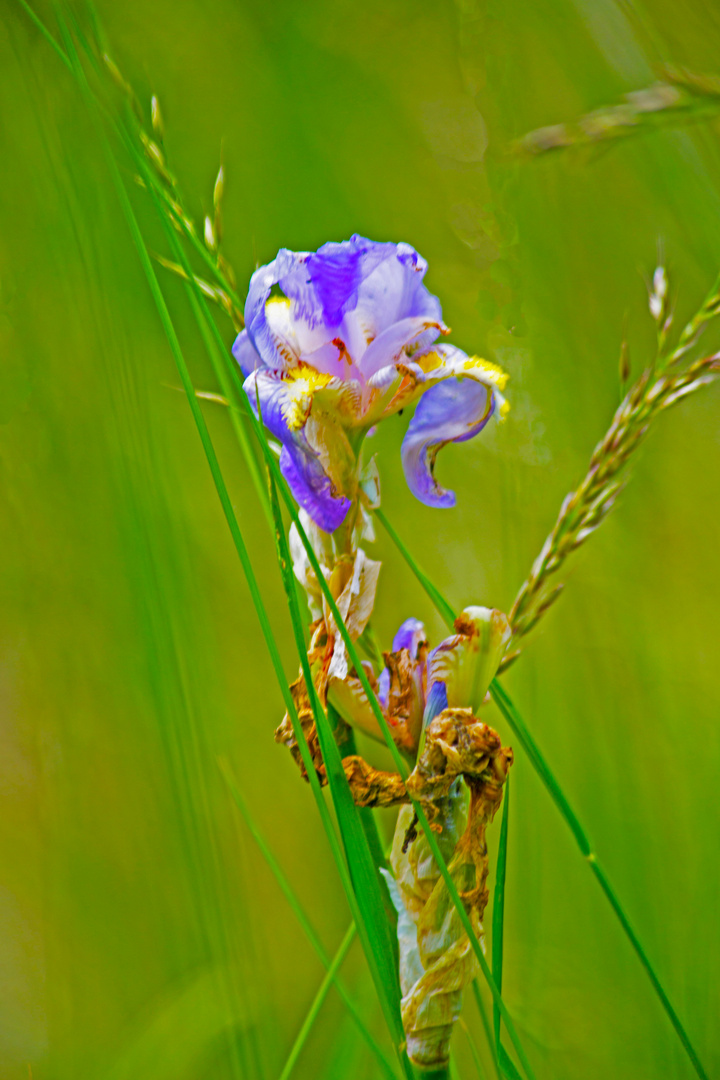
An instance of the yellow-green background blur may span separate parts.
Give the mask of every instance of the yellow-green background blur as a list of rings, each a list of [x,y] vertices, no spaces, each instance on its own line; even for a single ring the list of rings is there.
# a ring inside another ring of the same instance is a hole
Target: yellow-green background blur
[[[330,951],[335,949],[350,918],[309,790],[272,734],[283,710],[259,628],[166,342],[107,172],[96,133],[70,75],[13,0],[3,0],[0,33],[0,482],[0,790],[0,1077],[4,1080],[275,1080],[324,971],[229,798],[216,759],[227,757],[252,812]],[[116,60],[144,97],[161,99],[169,157],[194,212],[209,208],[222,143],[226,174],[225,247],[243,290],[254,267],[284,246],[306,250],[353,233],[411,243],[424,255],[456,344],[495,359],[511,373],[509,421],[440,455],[439,478],[458,493],[457,510],[431,510],[415,501],[404,483],[398,451],[409,416],[388,420],[375,436],[387,515],[453,604],[484,603],[506,609],[618,402],[618,353],[625,324],[636,374],[654,346],[645,287],[661,244],[680,318],[692,314],[720,268],[720,131],[712,123],[635,137],[591,154],[549,155],[513,168],[494,162],[511,139],[534,127],[570,119],[652,83],[658,60],[720,72],[720,15],[706,0],[634,6],[602,0],[355,0],[102,1],[98,7]],[[692,398],[659,422],[611,519],[575,561],[568,589],[505,682],[587,828],[711,1076],[720,1070],[718,789],[720,397],[714,388]],[[692,1070],[625,938],[544,790],[520,751],[512,775],[504,993],[540,1080],[690,1078]],[[204,405],[290,676],[297,668],[272,543],[222,407]],[[332,991],[294,1073],[298,1080],[371,1080],[376,1068]],[[384,534],[371,550],[384,564],[375,621],[385,649],[401,619],[419,614],[436,642],[444,628]],[[196,386],[217,389],[177,282],[162,277]],[[388,1037],[358,945],[344,967],[345,981],[380,1039]],[[151,247],[166,251],[141,189],[132,190]],[[453,1040],[462,1080],[475,1075],[464,1033]],[[477,1040],[483,1035],[470,998],[464,1013]],[[513,741],[492,708],[486,717]]]

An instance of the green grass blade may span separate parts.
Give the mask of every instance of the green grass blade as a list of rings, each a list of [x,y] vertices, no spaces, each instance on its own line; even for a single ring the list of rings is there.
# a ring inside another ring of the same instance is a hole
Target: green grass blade
[[[392,952],[379,886],[338,752],[326,718],[320,709],[316,717],[321,748],[328,768],[328,780],[335,805],[352,880],[347,881],[345,864],[340,851],[335,848],[333,827],[326,821],[326,828],[360,934],[371,971],[391,1033],[407,1075],[411,1075],[406,1057],[400,1049],[403,1037],[398,1007],[397,975],[392,963],[383,962]],[[284,580],[300,656],[307,662],[294,582]],[[199,413],[207,438],[202,441],[207,453],[212,447],[194,390],[179,369],[194,415]],[[300,749],[307,747],[299,722],[293,721],[294,705],[285,698]],[[195,282],[185,282],[195,315],[203,315],[193,288]],[[215,471],[210,464],[219,494],[226,490],[219,474],[219,464]],[[278,653],[276,671],[283,687],[288,687]],[[317,779],[309,756],[304,762],[309,777]],[[248,557],[242,564],[247,574],[254,576]],[[322,795],[317,793],[318,806],[326,807]],[[263,605],[258,590],[253,602]],[[289,553],[285,556],[291,574]],[[237,528],[237,521],[232,513],[232,521]],[[234,531],[226,509],[226,518]],[[366,920],[370,921],[371,931],[366,926]],[[242,560],[241,548],[235,542]],[[277,654],[277,647],[273,640],[273,649]],[[171,230],[167,225],[168,239]],[[242,551],[247,552],[243,542]]]
[[[481,995],[477,979],[472,982],[472,988],[475,1001],[492,1058],[497,1080],[501,1080],[501,1074],[497,1054],[496,1046],[486,1008]]]
[[[506,875],[509,816],[509,803],[510,777],[508,776],[504,785],[503,808],[500,833],[494,893],[492,921],[492,973],[499,990],[502,992],[504,924],[504,902]],[[493,1030],[495,1043],[499,1053],[501,1016],[498,1009],[493,1006]]]
[[[20,5],[36,28],[50,45],[62,61],[73,74],[74,70],[73,64],[70,58],[31,7],[25,0],[18,0]]]
[[[328,992],[355,938],[356,930],[355,924],[352,923],[346,933],[317,992],[280,1075],[279,1080],[288,1080],[295,1066],[324,1002]]]
[[[113,154],[97,116],[98,132],[105,148],[108,165],[118,196],[162,322],[201,440],[221,504],[246,577],[261,626],[291,719],[295,712],[296,736],[302,751],[304,739],[287,684],[276,644],[250,560],[229,496],[206,424],[198,403],[183,354],[148,252]],[[389,986],[398,979],[391,964],[382,977],[378,977],[378,959],[374,951],[382,934],[376,933],[376,941],[366,941],[366,952],[396,1045],[407,1076],[411,1077],[409,1062],[400,1048],[403,1038],[397,1004],[399,993],[392,999]],[[333,850],[357,924],[363,927],[351,883],[347,881],[347,871],[341,854],[335,846]],[[78,61],[72,66],[95,117],[95,102]],[[348,793],[358,833],[352,839],[364,838],[348,788]],[[376,886],[376,898],[369,887],[369,894],[382,914],[382,901]],[[364,843],[370,870],[370,880],[376,885],[375,871]],[[331,823],[325,818],[326,830],[333,846],[334,833]],[[308,755],[308,776],[314,776],[314,769]],[[366,874],[359,883],[361,888],[369,885]],[[322,795],[318,792],[318,803],[327,811]],[[337,755],[342,780],[347,788],[347,782]],[[375,931],[381,926],[388,926],[381,918]],[[328,758],[332,761],[331,749],[327,746]]]
[[[195,314],[201,336],[223,395],[228,402],[230,422],[246,463],[253,484],[271,530],[273,526],[267,490],[245,428],[239,417],[245,412],[238,404],[237,388],[228,376],[227,368],[223,360],[227,350],[210,312],[205,307],[205,319],[199,318],[196,309]],[[176,216],[170,217],[164,208],[168,201],[167,193],[154,172],[149,166],[145,153],[141,151],[133,135],[139,126],[136,118],[129,109],[129,122],[125,123],[107,117],[133,160],[151,196],[172,249],[187,276],[185,283],[186,292],[194,296],[196,291],[189,289],[189,281],[193,282],[198,292],[193,270],[178,239],[174,225],[177,220]],[[208,253],[193,232],[181,221],[186,235],[212,268],[213,264]],[[85,40],[75,19],[76,32],[80,35],[89,58],[98,73],[100,69],[90,46]],[[99,24],[92,5],[88,5],[97,28]],[[209,332],[210,325],[215,333]],[[235,299],[240,306],[239,298]]]
[[[596,855],[592,850],[588,837],[515,706],[501,684],[495,679],[489,687],[493,698],[525,750],[554,802],[571,831],[581,852],[588,862],[650,981],[698,1076],[704,1080],[708,1080],[707,1074],[635,931],[632,926]]]
[[[461,1017],[459,1023],[466,1036],[477,1074],[480,1080],[487,1080],[487,1075],[483,1065],[477,1045],[467,1024]]]
[[[428,576],[421,568],[394,528],[390,523],[381,509],[376,507],[374,513],[412,570],[438,611],[449,627],[453,628],[455,614],[452,607],[432,582]]]
[[[390,937],[384,902],[376,866],[365,839],[366,820],[361,820],[345,778],[341,760],[325,714],[316,697],[308,669],[305,673],[306,681],[312,689],[311,696],[321,748],[328,770],[328,779],[351,872],[357,900],[367,909],[362,916],[355,911],[361,938],[365,938],[365,921],[369,916],[374,938],[362,941],[396,1045],[404,1040],[397,1005],[399,994],[396,966],[394,962],[394,942]],[[297,604],[297,596],[289,552],[280,553],[281,570],[285,567],[283,578],[301,662],[307,665],[302,625]],[[197,319],[204,318],[212,333],[219,334],[197,285],[192,278],[185,283]],[[258,424],[243,392],[242,399],[250,419],[256,423],[256,431],[272,474],[277,468],[277,463],[264,435],[264,429]],[[183,266],[185,257],[172,230],[163,218],[168,239]],[[275,532],[279,542],[285,542],[281,521]],[[305,762],[309,775],[315,776],[311,763]],[[302,747],[304,740],[301,732],[295,735]],[[406,1055],[402,1067],[408,1069]],[[278,478],[284,487],[284,481],[278,471]],[[393,963],[386,963],[389,955]]]
[[[408,1076],[412,1076],[407,1056],[399,1050],[404,1038],[399,1009],[400,991],[397,969],[377,871],[344,771],[339,751],[329,721],[316,692],[306,653],[292,570],[292,562],[282,521],[275,483],[271,476],[271,499],[275,523],[279,563],[304,677],[311,703],[329,786],[340,829],[357,905],[355,916],[363,945],[388,1025],[394,1036],[401,1062]]]
[[[418,820],[459,917],[504,1021],[510,1037],[529,1080],[533,1080],[534,1074],[516,1031],[511,1017],[495,984],[481,946],[475,934],[469,917],[445,862],[436,839],[421,805],[413,799],[413,804]],[[382,731],[397,770],[405,778],[408,773],[408,769],[395,743],[353,643],[319,566],[316,556],[300,522],[293,503],[291,510],[299,533],[324,595],[331,610],[351,660]],[[332,757],[339,754],[333,740],[327,748]],[[347,794],[352,804],[352,798],[348,788]],[[325,752],[321,744],[324,757]]]
[[[408,1059],[399,1049],[404,1039],[397,1003],[400,997],[392,942],[385,914],[380,882],[364,836],[364,832],[345,777],[340,757],[326,717],[315,696],[311,694],[321,748],[327,766],[328,778],[353,882],[346,890],[360,933],[364,948],[394,1041],[400,1053],[402,1066],[410,1076]],[[297,596],[288,552],[280,552],[281,570],[284,562],[290,577],[283,575],[296,641],[302,662],[307,666],[303,629],[297,606]],[[203,302],[192,276],[185,284],[196,318],[217,330]],[[170,226],[158,205],[157,196],[151,187],[150,192],[159,211],[169,241],[180,258],[184,256]],[[259,434],[270,461],[276,463],[261,429]],[[295,733],[300,747],[306,746],[299,724]],[[316,779],[312,764],[309,760],[304,762],[309,776]],[[193,391],[192,401],[193,413],[201,413]],[[343,858],[336,853],[336,861],[342,873],[344,867]],[[285,540],[281,521],[275,535]],[[308,669],[305,673],[307,683],[314,690]],[[366,931],[366,919],[373,931],[368,935]],[[144,162],[138,162],[145,176]],[[294,706],[288,709],[292,719]]]
[[[521,1080],[521,1076],[512,1060],[509,1056],[503,1044],[500,1042],[498,1050],[500,1071],[507,1080]]]
[[[568,800],[545,760],[539,748],[509,696],[498,680],[493,678],[490,688],[491,694],[522,746],[564,820],[570,829],[581,852],[588,862],[647,975],[663,1008],[666,1013],[698,1076],[703,1080],[707,1080],[707,1074],[685,1030],[642,945],[595,855],[592,851],[589,840]],[[452,626],[454,617],[452,609],[409,553],[385,518],[376,513],[441,616]]]
[[[243,818],[247,828],[255,841],[309,941],[324,967],[329,970],[332,963],[282,868],[252,818],[249,812],[229,765],[224,759],[219,764],[231,796]],[[395,1080],[396,1074],[389,1060],[366,1026],[355,1005],[342,983],[335,977],[332,981],[359,1031],[376,1057],[379,1065],[388,1080]],[[354,922],[347,932],[354,928]]]

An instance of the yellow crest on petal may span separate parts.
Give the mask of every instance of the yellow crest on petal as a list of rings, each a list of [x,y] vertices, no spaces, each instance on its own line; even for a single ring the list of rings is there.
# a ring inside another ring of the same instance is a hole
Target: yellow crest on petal
[[[494,387],[500,391],[504,389],[509,377],[499,366],[479,356],[465,357],[458,349],[455,355],[449,358],[436,351],[425,354],[414,361],[421,370],[427,375],[442,373],[449,377],[461,377],[466,374],[471,375],[486,384]],[[457,353],[463,358],[459,360]]]
[[[499,366],[485,359],[475,356],[469,358],[465,361],[463,366],[465,370],[476,372],[484,376],[483,381],[486,381],[501,391],[504,389],[509,377]]]
[[[283,417],[291,430],[297,430],[303,427],[311,411],[313,396],[316,391],[328,385],[332,378],[330,374],[319,372],[310,365],[299,363],[283,373],[283,380],[287,387],[287,393],[282,405],[282,411]]]

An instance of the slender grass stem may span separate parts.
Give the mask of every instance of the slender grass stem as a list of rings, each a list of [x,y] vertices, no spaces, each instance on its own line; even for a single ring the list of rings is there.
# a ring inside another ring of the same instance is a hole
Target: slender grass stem
[[[314,696],[312,702],[325,762],[336,754],[335,770],[328,769],[328,778],[331,784],[350,869],[364,859],[366,864],[359,883],[345,877],[347,869],[341,855],[337,853],[336,861],[343,877],[349,902],[363,941],[364,948],[403,1067],[407,1071],[409,1067],[406,1055],[400,1049],[402,1030],[396,1003],[399,999],[399,991],[389,995],[388,986],[398,981],[394,966],[384,965],[382,972],[378,967],[379,957],[394,956],[385,918],[378,915],[384,911],[379,882],[359,824],[358,817],[326,718]],[[187,266],[185,256],[165,216],[159,212],[168,240],[181,262],[189,271],[185,284],[196,319],[219,337],[219,333],[195,281]],[[293,627],[301,660],[307,666],[304,637],[297,607],[297,597],[293,582],[284,578]],[[357,903],[367,908],[371,904],[374,914],[375,940],[371,941],[365,934],[365,922]],[[293,709],[288,709],[299,746],[307,752],[307,745]],[[271,466],[276,465],[262,428],[258,426],[256,434]],[[309,777],[317,782],[313,765],[303,753],[303,760]],[[140,154],[133,156],[145,175],[149,171]],[[288,553],[279,560],[289,570],[291,564]],[[158,208],[158,194],[148,185],[152,199]],[[243,394],[251,422],[256,420]],[[200,411],[193,393],[193,413]],[[284,537],[281,521],[275,535]],[[305,674],[308,685],[313,686],[308,670]],[[374,881],[368,878],[368,865],[372,873]],[[287,691],[287,683],[283,675],[283,689]],[[381,943],[382,934],[389,939]],[[225,353],[224,344],[220,338],[220,345]],[[338,799],[344,810],[338,808]]]
[[[477,979],[472,982],[472,988],[475,1001],[492,1058],[497,1080],[502,1080],[495,1041],[493,1035],[490,1022],[484,1002],[483,1001],[478,984]]]
[[[455,614],[452,607],[432,582],[428,576],[415,561],[410,552],[381,509],[377,507],[374,512],[386,531],[413,571],[442,617],[451,628],[454,622]]]
[[[311,544],[300,521],[295,504],[279,471],[278,464],[267,443],[263,429],[247,403],[250,420],[255,422],[257,436],[264,451],[267,464],[282,494],[339,630],[361,683],[383,732],[390,752],[401,775],[407,776],[407,768],[396,746],[353,643],[323,575]],[[506,1008],[494,984],[490,970],[469,919],[422,808],[417,802],[414,807],[433,854],[482,970],[505,1021],[507,1030],[528,1077],[532,1080],[533,1073]],[[333,741],[320,746],[325,759],[325,749],[331,757],[338,752]],[[316,697],[311,678],[308,685],[312,703]],[[192,277],[187,283],[187,287],[200,293]],[[286,590],[292,612],[296,597]],[[196,302],[203,307],[203,297],[196,295]],[[197,399],[193,397],[194,412],[199,410]],[[342,792],[342,782],[338,773],[338,791]],[[318,727],[319,736],[323,728],[322,718]],[[368,958],[372,965],[371,953]]]
[[[379,939],[383,930],[387,931],[382,902],[372,862],[370,866],[376,886],[375,894],[370,893],[367,873],[363,874],[361,887],[352,875],[353,860],[362,858],[363,851],[356,829],[353,833],[353,843],[348,843],[347,828],[351,813],[359,829],[357,814],[348,789],[349,806],[345,806],[345,815],[337,808],[337,800],[343,797],[335,787],[333,795],[343,836],[347,866],[337,843],[337,839],[331,825],[326,828],[354,919],[359,929],[365,952],[402,1065],[407,1073],[409,1067],[406,1056],[400,1049],[402,1030],[396,1003],[400,994],[389,994],[389,983],[398,979],[392,967],[385,963],[384,971],[379,965],[381,958],[392,953],[389,940],[382,945]],[[294,584],[285,577],[283,583],[286,589],[292,624],[301,661],[308,664]],[[294,704],[288,710],[297,742],[303,752],[303,760],[309,779],[318,782]],[[329,728],[322,739],[323,728],[327,725],[327,719],[316,711],[316,721],[321,738],[324,760],[329,761],[333,747],[337,751]],[[210,319],[209,312],[204,311],[197,294],[199,290],[192,278],[185,283],[194,313],[199,321]],[[367,911],[363,912],[362,907],[372,902],[382,915],[380,920],[376,909],[374,923],[376,932],[371,940],[366,931]],[[337,767],[333,774],[334,782],[348,787],[338,756]],[[289,553],[280,553],[280,558],[291,574]],[[168,239],[174,245],[178,243],[164,217]],[[315,794],[326,815],[327,809],[319,789]],[[276,535],[285,538],[281,523],[276,522]],[[287,690],[287,680],[282,673],[282,688]],[[193,401],[198,412],[199,406],[193,392]],[[272,454],[265,440],[264,444],[271,459]],[[313,686],[307,670],[308,685]],[[176,250],[179,255],[183,254],[178,244]]]
[[[467,1024],[461,1016],[459,1022],[461,1028],[466,1036],[478,1077],[482,1080],[487,1080],[487,1075],[482,1062],[479,1051],[471,1032]]]
[[[309,941],[321,962],[328,972],[335,961],[329,957],[312,925],[286,875],[250,814],[227,761],[221,759],[219,764],[232,798],[242,816],[249,831],[255,841]],[[390,1080],[395,1080],[396,1073],[387,1057],[365,1024],[350,996],[340,981],[335,976],[333,980],[336,989],[362,1036],[375,1056],[386,1077]],[[348,935],[355,927],[354,921],[348,929]]]
[[[503,810],[500,833],[494,892],[492,922],[492,972],[498,988],[502,993],[503,971],[504,907],[505,884],[506,878],[509,813],[510,775],[505,780],[503,799]],[[498,1009],[493,1006],[493,1031],[496,1048],[499,1054],[501,1016]]]
[[[315,723],[328,782],[335,807],[354,890],[353,912],[390,1030],[394,1033],[400,1062],[407,1075],[411,1075],[409,1060],[401,1046],[404,1041],[399,1009],[400,991],[397,971],[376,868],[363,829],[358,810],[354,803],[330,725],[315,688],[305,647],[296,594],[293,585],[292,562],[281,517],[275,481],[270,477],[271,500],[275,522],[279,564],[288,602],[294,634]]]
[[[17,0],[31,21],[69,70],[74,73],[73,64],[69,57],[32,8],[25,0]]]
[[[532,765],[572,833],[581,852],[591,868],[652,984],[654,990],[698,1076],[703,1080],[708,1080],[708,1075],[688,1036],[618,898],[592,849],[588,838],[575,813],[515,705],[497,678],[492,680],[490,693],[525,751]],[[438,591],[413,558],[404,544],[399,541],[398,548],[440,614],[451,628],[454,620],[453,610],[444,598],[437,602]],[[386,519],[375,512],[393,540],[397,535],[394,530],[387,527]]]
[[[589,864],[649,979],[698,1076],[704,1080],[708,1080],[707,1074],[680,1020],[619,900],[590,844],[589,840],[513,702],[497,680],[492,680],[491,693],[506,720],[520,741],[561,814],[571,830],[581,852]]]
[[[344,960],[355,938],[357,928],[353,922],[348,929],[317,991],[310,1008],[303,1023],[280,1075],[279,1080],[288,1080],[296,1064],[329,991]]]
[[[136,247],[190,406],[216,488],[251,594],[298,742],[310,778],[315,780],[316,796],[333,854],[340,873],[356,924],[364,929],[354,889],[331,823],[288,686],[277,647],[242,535],[230,499],[213,445],[192,384],[179,341],[161,290],[146,246],[111,148],[103,130],[99,110],[85,76],[68,31],[64,37],[72,60],[72,68],[95,121],[118,197]],[[400,1048],[402,1029],[399,1025],[399,1011],[396,1020],[386,986],[377,974],[377,961],[372,948],[367,945],[365,949],[390,1029],[394,1034],[399,1057],[409,1079],[411,1074],[406,1055]]]

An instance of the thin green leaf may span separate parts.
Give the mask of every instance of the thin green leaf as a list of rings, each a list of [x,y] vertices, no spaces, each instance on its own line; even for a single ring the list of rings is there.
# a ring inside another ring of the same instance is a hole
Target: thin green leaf
[[[455,614],[452,607],[432,582],[428,576],[421,568],[386,517],[384,513],[380,508],[376,508],[374,513],[412,570],[438,611],[449,627],[453,628]]]
[[[111,149],[98,118],[98,131],[105,150],[109,169],[153,296],[194,418],[222,506],[243,568],[262,629],[301,751],[305,750],[304,760],[309,777],[317,779],[287,683],[277,647],[242,535],[233,509],[208,430],[198,403],[180,345],[150,258]],[[408,1077],[412,1076],[406,1056],[400,1048],[403,1037],[397,1004],[399,993],[392,999],[389,985],[398,978],[394,970],[379,975],[377,958],[374,952],[380,937],[378,933],[378,941],[367,941],[366,952],[401,1061]],[[353,889],[329,819],[322,795],[318,790],[317,799],[336,862],[341,874],[356,922],[363,927]],[[78,61],[72,67],[94,115],[94,99]],[[371,865],[371,879],[375,883],[375,871]],[[364,837],[358,821],[358,835]],[[342,779],[348,787],[343,771]],[[387,926],[379,919],[380,926]],[[332,755],[328,747],[328,759]],[[378,910],[382,912],[382,900]]]
[[[401,1047],[404,1037],[399,1009],[400,989],[390,935],[390,927],[386,917],[377,872],[344,771],[341,758],[329,721],[316,692],[305,648],[292,568],[292,563],[280,511],[275,483],[271,476],[270,486],[280,569],[303,673],[311,704],[329,787],[335,808],[355,895],[354,914],[365,952],[389,1028],[393,1034],[401,1063],[408,1077],[412,1076],[408,1059]]]
[[[619,900],[590,845],[588,838],[568,800],[547,764],[540,750],[506,691],[497,679],[493,679],[490,688],[491,694],[522,746],[564,820],[570,829],[582,854],[588,861],[592,870],[648,976],[657,996],[698,1076],[703,1080],[708,1080],[707,1074],[679,1018]],[[440,614],[451,628],[454,620],[453,610],[411,556],[385,518],[375,511]]]
[[[324,948],[288,879],[250,814],[227,761],[221,759],[219,764],[232,798],[242,816],[248,829],[260,850],[309,941],[324,967],[329,971],[333,962]],[[335,977],[334,984],[347,1009],[387,1077],[394,1080],[396,1074],[389,1060],[366,1026],[355,1005],[341,982]],[[354,922],[347,933],[354,928]]]
[[[497,862],[493,904],[492,925],[492,973],[499,990],[502,992],[504,917],[504,902],[507,860],[507,852],[509,817],[509,801],[510,779],[508,775],[504,787],[503,806]],[[495,1043],[499,1053],[501,1016],[498,1009],[493,1006],[493,1028]]]
[[[520,1074],[510,1056],[501,1042],[498,1049],[500,1070],[503,1076],[510,1080],[522,1080]]]
[[[319,737],[324,760],[332,762],[333,768],[328,768],[328,780],[335,805],[352,880],[347,878],[347,869],[341,852],[337,849],[334,831],[326,816],[327,808],[320,792],[316,792],[316,800],[323,816],[326,829],[360,935],[381,1003],[404,1069],[410,1075],[406,1055],[400,1050],[403,1034],[397,1003],[399,995],[393,984],[397,984],[397,977],[393,963],[383,963],[383,959],[393,955],[388,933],[374,868],[366,847],[362,842],[363,834],[332,735],[323,714],[326,724],[316,716]],[[293,704],[289,705],[286,695],[286,704],[309,778],[317,780],[304,736]],[[299,652],[307,663],[294,583],[283,582],[291,586],[288,598],[294,629],[300,629]],[[185,283],[193,310],[199,322],[203,322],[203,314],[194,291],[197,287],[193,279]],[[282,688],[288,687],[281,665],[275,669]],[[347,822],[349,809],[355,822],[355,828]],[[172,243],[175,239],[168,228],[168,238]],[[365,930],[368,918],[373,931]],[[360,873],[357,868],[360,862],[365,862]],[[248,560],[246,575],[252,573]],[[368,881],[376,883],[374,893]],[[352,836],[348,843],[348,828]],[[332,761],[334,747],[336,760]]]
[[[409,1070],[408,1058],[399,1048],[404,1039],[397,1003],[399,996],[396,967],[393,962],[393,951],[387,921],[382,917],[383,902],[378,879],[344,773],[338,751],[324,713],[320,707],[316,720],[321,748],[328,770],[328,779],[336,809],[350,869],[356,871],[351,885],[346,881],[346,892],[359,928],[365,951],[388,1023],[404,1069]],[[294,581],[284,577],[293,624],[301,660],[307,661]],[[189,273],[185,284],[196,318],[217,333],[216,327],[206,308],[193,276]],[[167,236],[182,266],[188,269],[184,254],[165,218],[160,214]],[[260,439],[270,461],[275,465],[275,460],[260,428]],[[302,755],[309,777],[316,779],[313,764]],[[299,723],[295,735],[301,750],[306,746]],[[365,935],[365,920],[369,915],[373,934]],[[345,868],[341,855],[336,861],[342,874]],[[288,709],[295,730],[294,705]],[[146,167],[138,155],[136,161],[145,174]],[[361,916],[357,904],[358,900],[365,909]],[[149,186],[150,193],[157,205],[157,196]],[[292,576],[288,552],[286,566]],[[311,692],[314,710],[317,704]],[[310,688],[309,668],[306,677]],[[283,687],[288,688],[283,674]],[[249,416],[254,419],[248,403]],[[320,796],[318,805],[325,804]]]
[[[707,1074],[638,937],[629,920],[596,855],[592,850],[589,840],[578,819],[515,706],[507,693],[497,680],[493,680],[490,689],[493,698],[525,750],[559,811],[571,830],[581,852],[588,862],[635,952],[699,1077],[708,1080]]]
[[[339,822],[357,899],[364,910],[363,917],[356,917],[360,931],[361,939],[365,938],[365,919],[369,917],[373,934],[362,942],[397,1047],[404,1039],[397,1004],[399,991],[393,945],[384,911],[383,895],[375,866],[364,836],[364,830],[347,783],[339,754],[326,717],[316,698],[308,667],[305,675],[311,695],[321,749],[327,767],[328,779]],[[182,266],[188,271],[188,279],[185,283],[198,321],[204,317],[206,324],[217,334],[217,329],[186,263],[185,256],[172,231],[165,222],[167,236]],[[283,578],[301,660],[307,665],[302,625],[297,608],[297,595],[288,551],[280,560],[282,570],[284,558],[287,571]],[[272,472],[278,465],[264,435],[264,430],[258,424],[257,433]],[[401,1054],[401,1061],[405,1069],[410,1068],[405,1054]],[[251,422],[256,419],[243,395]],[[284,537],[281,524],[275,534]],[[137,160],[138,166],[146,169],[142,160]],[[298,742],[302,746],[304,740],[301,732]],[[311,763],[308,774],[315,774]]]
[[[478,1076],[482,1080],[486,1080],[486,1072],[483,1066],[479,1051],[471,1032],[466,1022],[461,1017],[459,1023],[467,1038],[473,1060]]]
[[[355,938],[356,928],[354,922],[348,929],[334,958],[317,992],[284,1066],[279,1080],[288,1080],[300,1055],[324,1002],[328,992]]]
[[[487,1012],[480,991],[477,978],[472,983],[473,993],[483,1028],[492,1058],[497,1080],[501,1080],[501,1075],[496,1046]]]

